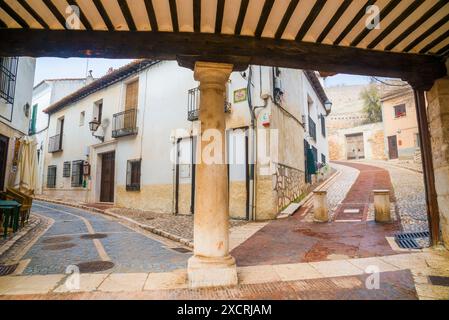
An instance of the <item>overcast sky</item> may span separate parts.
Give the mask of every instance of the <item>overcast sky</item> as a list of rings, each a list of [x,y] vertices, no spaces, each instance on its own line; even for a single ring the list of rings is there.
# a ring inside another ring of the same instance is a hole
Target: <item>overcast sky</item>
[[[71,58],[67,59],[59,58],[38,58],[37,61],[35,79],[34,83],[36,84],[45,79],[62,78],[81,78],[86,77],[87,70],[92,70],[94,78],[98,78],[106,74],[106,73],[111,66],[115,69],[120,67],[132,61],[129,59],[99,59]],[[332,77],[328,77],[325,82],[325,86],[328,87],[339,85],[349,85],[369,83],[369,77],[346,75],[341,74]]]

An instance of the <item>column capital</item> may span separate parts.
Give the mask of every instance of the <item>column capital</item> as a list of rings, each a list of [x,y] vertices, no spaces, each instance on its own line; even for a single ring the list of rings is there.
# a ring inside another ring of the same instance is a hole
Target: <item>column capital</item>
[[[224,89],[224,85],[228,79],[233,69],[233,64],[220,63],[208,62],[199,61],[195,63],[194,72],[194,79],[200,82],[200,86],[208,85],[212,85],[214,84],[218,85]]]

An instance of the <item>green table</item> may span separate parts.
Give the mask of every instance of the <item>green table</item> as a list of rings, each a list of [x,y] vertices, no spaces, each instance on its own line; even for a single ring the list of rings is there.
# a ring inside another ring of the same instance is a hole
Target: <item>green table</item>
[[[19,224],[19,219],[20,215],[19,211],[21,204],[16,201],[12,200],[0,200],[0,210],[2,213],[4,217],[4,221],[3,225],[4,231],[4,238],[6,238],[7,237],[8,227],[12,225],[13,229],[13,232],[16,232],[18,228]]]

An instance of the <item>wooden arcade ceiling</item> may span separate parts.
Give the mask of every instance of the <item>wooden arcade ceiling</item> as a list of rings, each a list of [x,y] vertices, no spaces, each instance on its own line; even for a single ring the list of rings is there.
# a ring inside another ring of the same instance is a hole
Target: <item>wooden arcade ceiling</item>
[[[294,67],[302,67],[306,63],[317,70],[318,58],[322,60],[321,69],[325,71],[341,71],[335,66],[346,64],[347,73],[361,73],[352,65],[355,58],[359,59],[358,65],[367,64],[367,72],[380,75],[393,76],[403,72],[405,77],[411,77],[411,72],[417,73],[418,68],[425,78],[427,69],[433,69],[434,76],[446,74],[436,70],[449,55],[449,0],[201,0],[0,0],[0,37],[6,40],[0,49],[0,55],[100,56],[119,57],[173,58],[173,56],[197,56],[206,55],[227,60],[266,64],[274,63]],[[380,28],[366,29],[366,21],[370,21],[366,9],[371,5],[377,6]],[[65,24],[72,13],[67,6],[77,6],[80,10],[78,31]],[[400,71],[389,74],[387,67]],[[319,56],[305,58],[306,53]],[[300,58],[306,62],[294,61]]]

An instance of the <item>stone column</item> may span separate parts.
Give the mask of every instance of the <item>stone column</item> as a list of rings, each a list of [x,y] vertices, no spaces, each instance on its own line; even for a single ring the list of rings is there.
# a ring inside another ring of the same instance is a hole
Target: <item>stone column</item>
[[[327,202],[327,192],[325,191],[313,191],[313,200],[314,220],[317,222],[328,222],[329,218],[329,212]]]
[[[449,76],[444,78],[437,80],[431,90],[427,92],[428,110],[428,119],[430,130],[435,182],[435,187],[437,195],[440,221],[440,228],[444,244],[449,250]]]
[[[226,286],[237,284],[237,274],[235,260],[229,253],[229,237],[228,186],[227,167],[225,161],[225,128],[224,99],[225,87],[233,68],[233,65],[226,64],[203,62],[196,62],[194,70],[194,79],[200,82],[200,129],[202,141],[198,141],[198,149],[202,161],[196,166],[194,229],[194,256],[188,260],[188,279],[190,287]]]
[[[390,196],[390,191],[388,190],[374,190],[374,201],[375,221],[378,222],[390,222],[391,220]]]

